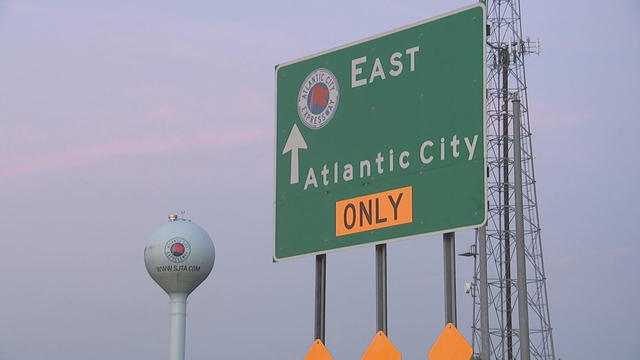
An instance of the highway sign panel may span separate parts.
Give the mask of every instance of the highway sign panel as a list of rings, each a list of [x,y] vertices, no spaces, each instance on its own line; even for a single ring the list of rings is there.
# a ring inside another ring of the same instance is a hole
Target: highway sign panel
[[[410,237],[474,227],[484,224],[486,215],[485,74],[485,9],[483,4],[476,4],[453,12],[377,36],[278,66],[276,72],[275,260]]]

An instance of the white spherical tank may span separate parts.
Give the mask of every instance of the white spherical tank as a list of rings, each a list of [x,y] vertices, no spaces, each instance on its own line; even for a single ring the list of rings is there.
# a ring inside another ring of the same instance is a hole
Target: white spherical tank
[[[162,225],[154,231],[149,242],[144,251],[144,259],[147,270],[150,275],[168,294],[175,293],[183,293],[190,294],[210,273],[213,267],[215,259],[215,250],[212,240],[205,230],[191,221],[179,218],[171,214],[169,222]]]

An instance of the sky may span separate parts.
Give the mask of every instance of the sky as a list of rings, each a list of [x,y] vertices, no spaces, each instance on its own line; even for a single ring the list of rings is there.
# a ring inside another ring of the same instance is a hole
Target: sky
[[[187,332],[187,359],[301,359],[313,340],[314,260],[312,256],[273,264],[274,65],[279,64],[469,5],[463,1],[386,1],[264,2],[156,1],[114,2],[1,0],[0,7],[0,228],[3,256],[0,265],[0,360],[167,358],[169,322],[168,297],[146,274],[142,253],[152,231],[166,221],[167,214],[181,211],[211,234],[216,247],[216,263],[210,277],[189,298]],[[521,1],[524,34],[541,40],[542,55],[527,57],[528,90],[545,263],[556,354],[563,359],[617,358],[636,359],[639,351],[640,247],[635,229],[640,213],[637,96],[640,92],[640,6],[637,1]],[[442,237],[430,236],[389,245],[389,336],[407,359],[423,359],[443,327]],[[375,332],[374,248],[362,247],[328,255],[327,346],[336,359],[359,359]],[[474,276],[471,262],[457,259],[459,328],[470,341],[471,299],[460,288]],[[473,240],[473,230],[457,233],[457,252],[466,251]]]

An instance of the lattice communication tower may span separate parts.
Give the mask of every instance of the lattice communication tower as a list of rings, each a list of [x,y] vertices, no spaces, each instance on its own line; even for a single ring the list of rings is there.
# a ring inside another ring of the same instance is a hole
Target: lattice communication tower
[[[533,153],[530,128],[525,70],[525,56],[532,53],[539,53],[539,43],[522,37],[520,0],[490,0],[485,3],[487,7],[487,91],[488,220],[486,227],[477,231],[475,243],[470,254],[474,255],[474,278],[470,290],[473,300],[473,312],[472,339],[474,350],[474,358],[486,360],[493,359],[534,359],[555,360],[552,329],[550,321],[537,200]],[[528,324],[520,324],[520,313],[527,314],[519,309],[518,287],[520,280],[516,275],[516,248],[515,243],[516,225],[514,130],[514,109],[519,109],[522,189],[522,212],[524,220],[524,231]],[[522,352],[520,327],[528,330],[529,354]],[[482,266],[486,271],[486,281],[482,281]],[[483,328],[483,311],[488,330]]]

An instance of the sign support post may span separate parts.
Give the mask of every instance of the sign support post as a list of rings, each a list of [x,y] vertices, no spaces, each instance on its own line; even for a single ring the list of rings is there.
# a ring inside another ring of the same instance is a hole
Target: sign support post
[[[488,303],[488,281],[487,276],[488,272],[487,267],[487,250],[486,225],[478,229],[479,256],[480,278],[480,289],[481,329],[481,360],[490,360],[489,326]]]
[[[445,325],[451,323],[457,326],[456,301],[455,276],[455,233],[453,232],[443,233],[444,285],[444,291],[445,295],[444,299],[445,307]]]
[[[379,244],[375,246],[376,260],[376,319],[377,331],[381,331],[388,335],[387,328],[387,267],[386,244]]]
[[[315,312],[314,335],[315,339],[320,339],[324,345],[325,343],[325,316],[326,294],[326,254],[316,255],[316,271],[315,294]]]

